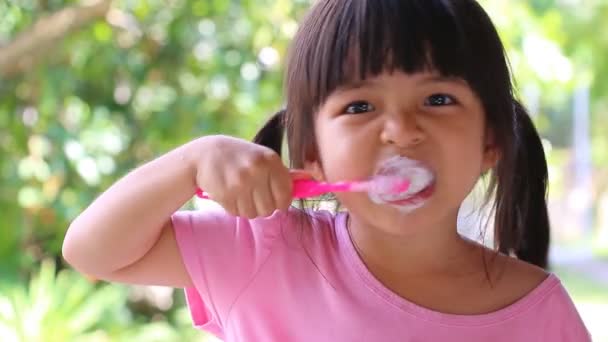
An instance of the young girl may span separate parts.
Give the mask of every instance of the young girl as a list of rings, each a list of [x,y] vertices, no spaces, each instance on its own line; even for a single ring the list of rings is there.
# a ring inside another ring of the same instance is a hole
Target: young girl
[[[547,168],[541,142],[526,111],[515,99],[502,44],[488,16],[474,0],[318,0],[301,24],[292,46],[286,76],[287,108],[274,116],[255,138],[256,144],[225,136],[207,136],[194,140],[133,171],[101,195],[70,225],[63,247],[64,257],[79,271],[111,281],[184,287],[194,324],[227,341],[586,341],[591,339],[563,285],[554,274],[546,273],[549,227],[545,199]],[[291,208],[292,179],[310,177],[323,181],[365,180],[383,170],[394,158],[406,158],[432,176],[408,192],[379,202],[360,192],[335,194],[342,208],[338,213]],[[457,234],[457,211],[480,177],[491,174],[489,193],[493,201],[496,250],[490,250]],[[222,208],[175,212],[194,195],[197,188],[203,188]],[[292,171],[282,164],[280,153],[285,127]]]

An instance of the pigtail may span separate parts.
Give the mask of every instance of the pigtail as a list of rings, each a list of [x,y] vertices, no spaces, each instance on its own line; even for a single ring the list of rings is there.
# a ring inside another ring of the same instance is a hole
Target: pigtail
[[[284,125],[285,115],[285,110],[280,110],[271,117],[258,132],[253,139],[253,142],[260,145],[265,146],[275,151],[280,156],[281,154],[284,130],[285,124]]]
[[[497,173],[496,206],[495,221],[497,242],[500,252],[516,256],[521,260],[528,262],[543,268],[548,268],[548,255],[550,236],[550,227],[546,202],[548,175],[547,164],[541,139],[531,119],[526,110],[518,101],[514,101],[514,144],[511,155],[504,156],[507,160],[499,162]]]

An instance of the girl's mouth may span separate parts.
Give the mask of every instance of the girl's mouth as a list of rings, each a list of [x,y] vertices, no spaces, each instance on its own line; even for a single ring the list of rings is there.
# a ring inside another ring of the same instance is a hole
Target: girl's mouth
[[[394,206],[417,206],[422,204],[433,195],[435,188],[435,184],[431,183],[420,191],[416,193],[403,196],[399,199],[391,199],[393,200],[387,199],[385,201],[386,203]]]
[[[400,156],[396,156],[385,161],[378,172],[380,175],[404,177],[410,180],[410,185],[407,191],[394,194],[379,193],[369,196],[376,204],[387,204],[396,207],[402,211],[409,212],[418,208],[425,204],[428,199],[434,194],[436,181],[434,174],[427,166],[420,162]]]

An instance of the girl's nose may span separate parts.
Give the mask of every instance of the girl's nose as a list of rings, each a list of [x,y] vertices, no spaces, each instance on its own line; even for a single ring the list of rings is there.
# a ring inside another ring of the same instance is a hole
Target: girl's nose
[[[394,145],[400,148],[408,148],[419,144],[426,138],[425,134],[418,124],[415,113],[408,113],[401,112],[387,115],[381,133],[380,138],[383,143]]]

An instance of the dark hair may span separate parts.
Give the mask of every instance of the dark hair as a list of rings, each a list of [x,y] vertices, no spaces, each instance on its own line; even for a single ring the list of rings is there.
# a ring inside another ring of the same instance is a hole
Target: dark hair
[[[270,117],[263,127],[259,130],[253,139],[255,143],[265,146],[271,149],[281,156],[282,152],[282,146],[284,131],[284,125],[285,110],[281,110],[276,113]]]
[[[254,139],[280,153],[283,133],[286,130],[291,167],[302,168],[305,159],[317,153],[314,130],[314,115],[318,108],[337,87],[345,83],[377,75],[384,71],[399,70],[408,73],[431,70],[446,76],[464,79],[480,100],[486,113],[487,128],[500,152],[500,159],[492,172],[488,198],[494,197],[495,221],[495,237],[498,250],[546,269],[549,240],[549,225],[546,202],[547,168],[542,143],[526,110],[514,97],[510,73],[503,46],[492,21],[475,0],[318,0],[303,20],[291,46],[285,81],[287,109],[276,113]]]

